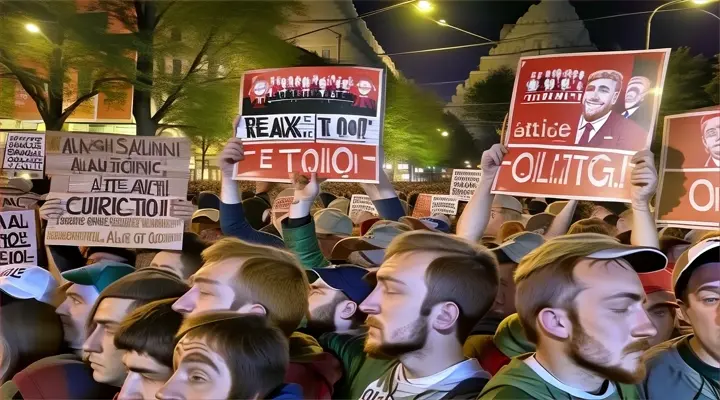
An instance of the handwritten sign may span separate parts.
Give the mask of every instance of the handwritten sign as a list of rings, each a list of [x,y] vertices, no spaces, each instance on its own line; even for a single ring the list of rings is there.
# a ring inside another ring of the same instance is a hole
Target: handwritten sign
[[[26,193],[4,193],[0,190],[0,210],[14,210],[31,209],[35,207],[39,201],[45,200],[45,195],[40,195],[32,192]]]
[[[476,190],[481,180],[482,174],[482,170],[466,169],[455,169],[453,172],[450,189],[450,195],[454,196],[463,201],[469,201]]]
[[[367,212],[375,216],[379,215],[370,197],[366,195],[362,195],[354,194],[351,198],[349,209],[349,214],[350,218],[354,220],[357,214],[361,212]]]
[[[456,216],[458,209],[459,199],[453,196],[437,195],[433,195],[431,203],[431,215],[440,214],[444,214],[450,216]]]
[[[45,157],[45,137],[43,134],[27,133],[16,133],[10,132],[7,136],[4,152],[2,167],[3,175],[11,177],[27,175],[25,176],[31,179],[41,179],[43,176]]]
[[[35,215],[35,210],[25,210],[21,211],[0,211],[0,265],[5,265],[14,264],[23,266],[32,265],[37,265],[37,235]]]
[[[249,71],[244,76],[241,90],[240,109],[241,118],[235,135],[244,141],[245,159],[236,166],[235,179],[281,182],[290,182],[287,175],[292,172],[310,173],[317,172],[319,177],[334,181],[344,181],[377,183],[381,164],[381,151],[385,96],[385,73],[381,68],[326,66],[322,67],[302,67]]]
[[[648,147],[652,141],[670,49],[642,51],[564,54],[524,57],[519,60],[505,141],[508,150],[493,184],[492,193],[534,197],[546,197],[630,202],[630,161],[635,152]]]
[[[668,116],[665,118],[661,165],[656,212],[656,218],[658,226],[672,226],[693,229],[720,229],[720,106],[713,109]]]
[[[109,193],[75,194],[50,192],[47,199],[60,199],[65,201],[62,215],[48,221],[45,238],[46,245],[99,246],[182,250],[183,220],[171,215],[171,199],[145,195]]]

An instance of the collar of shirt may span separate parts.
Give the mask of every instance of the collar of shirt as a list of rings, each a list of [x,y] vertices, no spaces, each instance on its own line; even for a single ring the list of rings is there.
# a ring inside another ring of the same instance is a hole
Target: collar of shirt
[[[636,106],[626,110],[625,111],[631,116],[639,109],[639,105],[637,106]]]
[[[588,393],[565,384],[558,380],[537,361],[534,355],[524,360],[524,363],[529,367],[543,380],[549,384],[569,394],[573,397],[586,400],[598,400],[607,399],[617,391],[614,382],[609,382],[603,393],[597,394]]]
[[[602,117],[589,123],[592,125],[592,129],[590,133],[590,137],[588,138],[588,142],[592,140],[597,133],[602,127],[608,119],[612,111],[611,111]],[[582,115],[581,117],[576,135],[575,143],[578,144],[581,139],[587,122]]]

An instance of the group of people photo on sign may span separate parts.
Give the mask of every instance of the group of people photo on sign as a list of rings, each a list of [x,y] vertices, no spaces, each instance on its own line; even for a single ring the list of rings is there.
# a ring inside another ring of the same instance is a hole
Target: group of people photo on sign
[[[585,70],[567,69],[565,70],[559,69],[548,70],[543,73],[542,71],[532,72],[530,79],[526,83],[526,87],[528,92],[561,90],[564,91],[582,91],[584,87]]]
[[[667,117],[659,167],[649,145],[660,100],[647,89],[661,87],[669,50],[521,58],[505,140],[482,151],[479,169],[453,170],[453,182],[394,182],[383,166],[381,129],[377,144],[359,143],[369,149],[363,174],[308,167],[304,155],[298,169],[285,159],[275,162],[270,155],[310,152],[327,157],[338,143],[305,140],[295,148],[280,140],[254,143],[242,134],[243,117],[258,119],[280,112],[270,102],[281,102],[287,114],[318,113],[331,125],[354,118],[382,126],[385,99],[383,70],[351,66],[279,68],[246,73],[239,114],[214,160],[219,182],[197,182],[214,189],[188,193],[191,148],[188,138],[131,136],[72,132],[10,132],[9,142],[36,143],[45,156],[3,167],[0,188],[0,400],[70,399],[165,400],[297,399],[416,400],[472,399],[701,400],[720,400],[720,217],[720,180],[720,106]],[[623,173],[623,185],[594,185],[579,178],[587,169],[564,181],[515,176],[513,164],[541,150],[541,160],[568,156],[602,159],[576,167]],[[576,71],[584,96],[573,103],[525,101],[527,77],[540,89],[548,76],[573,83],[576,70],[546,70],[539,66],[569,60],[580,65],[598,65]],[[160,162],[164,173],[153,177],[71,169],[77,161],[93,158]],[[375,119],[324,102],[329,87],[335,95],[368,97],[378,109]],[[566,136],[522,135],[514,135],[515,124],[532,124],[545,118]],[[128,155],[125,144],[137,149],[176,148],[164,155]],[[652,111],[647,126],[631,121],[644,106]],[[30,180],[20,175],[25,167],[37,167],[44,178]],[[99,141],[109,144],[80,151],[67,144]],[[164,190],[150,194],[136,192],[135,188],[159,184]],[[647,67],[657,70],[651,79],[635,72]],[[685,158],[704,162],[704,168],[682,164]],[[140,206],[152,200],[157,216]],[[323,160],[336,164],[338,155]]]

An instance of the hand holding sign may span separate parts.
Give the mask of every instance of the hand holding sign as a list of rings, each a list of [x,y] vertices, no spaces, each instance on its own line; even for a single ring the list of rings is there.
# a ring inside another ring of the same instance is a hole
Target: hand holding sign
[[[632,206],[634,210],[643,211],[649,211],[649,199],[654,195],[657,188],[658,176],[657,171],[654,165],[653,154],[648,150],[644,150],[636,153],[631,161],[635,166],[632,171],[631,176],[631,192]]]
[[[218,157],[217,165],[224,177],[232,178],[235,164],[244,159],[244,149],[241,139],[233,137],[229,139],[222,151]],[[237,123],[237,118],[235,123]]]
[[[501,164],[505,154],[507,154],[507,148],[501,144],[496,144],[484,152],[481,159],[481,168],[483,172],[483,179],[492,181],[497,173]]]
[[[66,200],[56,198],[47,200],[39,210],[39,215],[41,219],[47,221],[53,219],[57,219],[63,215],[65,211],[66,205]]]
[[[191,202],[181,199],[174,199],[170,201],[170,216],[176,218],[181,219],[185,222],[185,226],[188,227],[195,209]]]

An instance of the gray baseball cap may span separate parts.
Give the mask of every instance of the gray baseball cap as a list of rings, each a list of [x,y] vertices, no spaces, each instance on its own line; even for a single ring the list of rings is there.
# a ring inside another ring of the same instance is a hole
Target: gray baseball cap
[[[542,245],[545,241],[544,237],[538,234],[531,232],[520,232],[510,236],[499,246],[491,250],[496,253],[499,257],[501,253],[515,263],[519,263],[522,258],[533,250]]]

